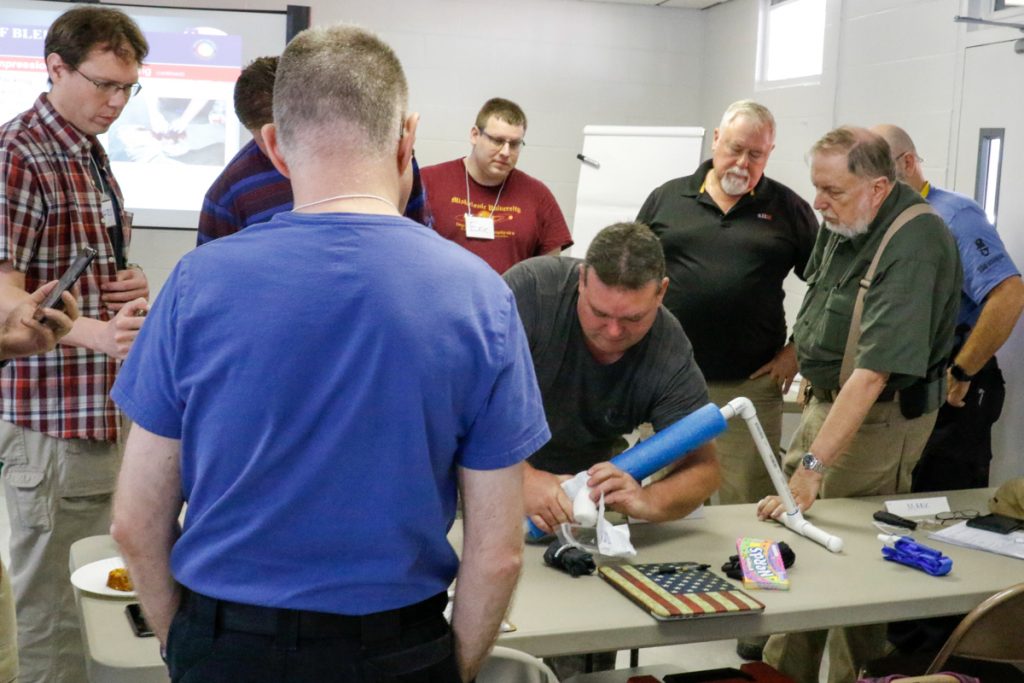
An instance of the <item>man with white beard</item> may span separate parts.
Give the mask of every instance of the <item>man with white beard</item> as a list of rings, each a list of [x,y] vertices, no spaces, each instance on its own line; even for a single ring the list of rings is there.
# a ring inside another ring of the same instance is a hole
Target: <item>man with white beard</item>
[[[721,404],[739,395],[752,399],[771,443],[781,442],[782,393],[787,390],[797,369],[794,346],[787,342],[782,283],[791,270],[801,275],[812,250],[818,227],[811,207],[790,189],[762,174],[774,147],[775,122],[770,110],[755,102],[746,99],[729,105],[713,135],[712,158],[703,162],[693,175],[672,180],[651,192],[636,220],[648,225],[662,242],[670,284],[663,304],[678,318],[693,345],[696,362],[707,380],[711,401]],[[722,503],[752,503],[775,490],[745,427],[737,421],[717,442],[723,480],[718,494]]]
[[[959,255],[952,234],[919,194],[903,183],[897,183],[889,147],[883,138],[863,128],[843,127],[827,133],[811,148],[811,178],[816,191],[814,206],[825,219],[805,273],[809,287],[796,322],[794,336],[801,374],[810,381],[810,396],[784,462],[793,495],[802,510],[810,508],[817,497],[849,497],[910,492],[911,474],[930,434],[940,405],[945,401],[945,367],[952,346],[962,279]],[[802,683],[818,683],[821,658],[827,637],[830,657],[829,683],[856,680],[860,665],[884,654],[885,624],[772,636],[765,649],[765,661]],[[778,497],[768,496],[757,505],[761,520],[783,513]]]
[[[636,218],[649,226],[662,242],[670,284],[663,304],[678,318],[693,346],[695,358],[706,379],[711,400],[720,405],[740,395],[751,398],[771,444],[780,445],[782,428],[782,397],[797,370],[794,346],[787,342],[783,282],[791,270],[801,275],[811,252],[818,227],[811,207],[788,187],[762,175],[774,146],[775,122],[770,110],[755,102],[746,99],[729,105],[714,133],[711,156],[689,177],[673,179],[652,192]],[[721,474],[720,503],[752,503],[774,491],[770,478],[742,421],[734,421],[717,441]],[[763,639],[742,641],[736,651],[746,659],[759,659]]]

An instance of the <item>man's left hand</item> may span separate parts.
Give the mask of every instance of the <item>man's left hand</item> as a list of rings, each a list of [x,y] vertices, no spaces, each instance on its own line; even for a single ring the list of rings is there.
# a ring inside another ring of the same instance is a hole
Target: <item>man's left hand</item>
[[[798,507],[801,512],[808,510],[816,500],[823,476],[819,473],[800,467],[792,475],[789,482],[790,491]],[[786,511],[782,501],[778,496],[767,496],[758,502],[756,513],[760,520],[771,519],[777,520]]]
[[[117,312],[127,303],[139,298],[144,298],[148,299],[149,295],[148,281],[144,273],[139,268],[128,268],[117,272],[116,280],[101,284],[102,300],[112,311]]]
[[[798,368],[795,346],[791,343],[785,346],[776,354],[772,360],[762,366],[751,375],[748,379],[755,379],[768,373],[779,386],[782,394],[788,392]]]
[[[590,477],[587,484],[591,489],[591,497],[596,504],[604,493],[606,507],[620,513],[641,519],[650,519],[651,513],[645,495],[645,490],[632,476],[609,462],[603,462],[595,465],[588,470]]]
[[[69,332],[75,319],[79,316],[78,304],[72,294],[66,291],[62,293],[63,311],[51,308],[44,309],[46,323],[34,320],[34,316],[38,307],[57,283],[53,281],[37,289],[33,294],[10,312],[0,331],[0,355],[5,358],[18,357],[43,353],[53,349],[59,339]]]
[[[951,406],[959,408],[965,405],[965,397],[970,387],[971,381],[960,381],[954,378],[949,370],[947,370],[947,401]]]

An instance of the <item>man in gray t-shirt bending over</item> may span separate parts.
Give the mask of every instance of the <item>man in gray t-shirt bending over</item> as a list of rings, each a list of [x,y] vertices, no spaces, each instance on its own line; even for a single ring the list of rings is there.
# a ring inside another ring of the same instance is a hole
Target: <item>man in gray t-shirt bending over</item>
[[[712,443],[696,448],[666,477],[644,488],[632,477],[606,462],[625,446],[623,436],[647,421],[660,431],[709,402],[705,381],[694,361],[691,345],[678,321],[661,304],[668,285],[660,241],[645,225],[625,222],[605,228],[592,241],[585,260],[544,255],[518,263],[503,275],[514,294],[527,335],[552,439],[529,459],[523,474],[526,513],[544,532],[572,519],[572,502],[560,488],[561,482],[580,471],[588,469],[595,502],[603,492],[607,508],[647,521],[666,521],[686,516],[719,487],[719,468]]]

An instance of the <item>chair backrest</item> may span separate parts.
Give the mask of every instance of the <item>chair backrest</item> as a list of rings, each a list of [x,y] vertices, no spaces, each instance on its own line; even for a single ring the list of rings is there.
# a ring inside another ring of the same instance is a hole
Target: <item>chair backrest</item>
[[[476,678],[477,683],[559,683],[558,679],[552,670],[539,659],[523,652],[505,647],[495,646]]]
[[[990,661],[1020,664],[1024,662],[1024,584],[1020,583],[1000,592],[986,599],[965,617],[950,636],[925,673],[932,674],[943,670],[949,657],[953,656]]]

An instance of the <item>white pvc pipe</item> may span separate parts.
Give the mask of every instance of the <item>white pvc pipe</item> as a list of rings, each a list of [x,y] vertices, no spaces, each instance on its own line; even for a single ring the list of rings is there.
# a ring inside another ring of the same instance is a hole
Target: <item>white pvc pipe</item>
[[[770,444],[756,416],[756,410],[749,399],[741,397],[732,400],[720,409],[723,417],[727,420],[738,415],[745,421],[783,505],[785,510],[778,520],[791,530],[810,539],[834,553],[842,552],[843,540],[816,527],[804,518],[792,495],[788,484]]]

